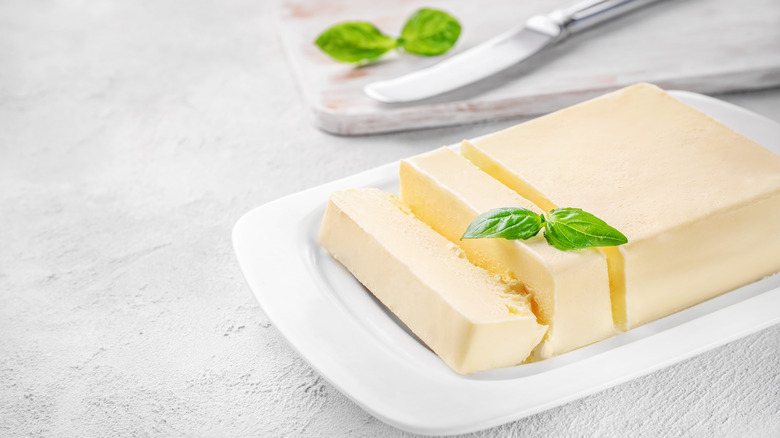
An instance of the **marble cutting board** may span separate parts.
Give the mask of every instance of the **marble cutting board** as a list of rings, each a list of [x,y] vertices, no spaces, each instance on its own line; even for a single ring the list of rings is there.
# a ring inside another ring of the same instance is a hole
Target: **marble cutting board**
[[[303,96],[311,110],[314,123],[323,130],[342,135],[361,135],[529,116],[548,112],[639,81],[651,82],[668,89],[681,89],[703,93],[714,93],[765,88],[780,85],[780,0],[663,0],[572,37],[542,52],[534,58],[469,87],[413,104],[381,104],[364,95],[362,89],[366,83],[398,76],[430,65],[482,42],[522,22],[533,15],[571,4],[573,0],[494,0],[490,1],[444,0],[339,0],[280,0],[277,4],[277,21],[280,37]],[[461,21],[463,28],[460,40],[451,52],[441,57],[425,58],[397,52],[374,64],[359,67],[333,62],[312,43],[320,32],[335,23],[352,20],[370,21],[387,34],[398,35],[407,17],[420,7],[432,7],[447,10]]]

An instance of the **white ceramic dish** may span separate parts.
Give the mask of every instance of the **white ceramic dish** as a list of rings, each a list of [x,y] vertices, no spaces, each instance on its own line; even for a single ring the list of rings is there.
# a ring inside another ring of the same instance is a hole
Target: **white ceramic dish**
[[[426,434],[454,434],[479,430],[525,417],[644,375],[780,322],[780,275],[773,276],[662,319],[598,343],[545,361],[466,376],[456,375],[401,324],[371,294],[317,244],[318,229],[328,196],[334,190],[358,187],[376,187],[396,193],[398,163],[393,163],[280,199],[250,211],[239,220],[233,230],[233,245],[247,282],[270,320],[305,360],[338,389],[377,418],[404,430]],[[780,154],[780,124],[753,113],[710,97],[678,91],[672,95],[714,117],[775,152]]]

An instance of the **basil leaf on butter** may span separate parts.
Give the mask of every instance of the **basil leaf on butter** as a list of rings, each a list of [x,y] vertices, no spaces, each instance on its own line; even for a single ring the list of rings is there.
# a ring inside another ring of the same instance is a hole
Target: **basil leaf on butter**
[[[456,19],[444,11],[428,8],[424,8],[419,10],[411,16],[404,26],[398,43],[406,52],[426,56],[434,56],[442,54],[451,49],[458,39],[461,32],[461,25]]]
[[[530,210],[523,208],[497,208],[486,212],[480,215],[475,219],[471,223],[463,235],[461,239],[488,238],[502,238],[510,240],[521,239],[523,240],[528,239],[538,234],[542,227],[542,217],[538,214]]]
[[[383,34],[373,25],[367,22],[345,22],[333,26],[321,33],[314,43],[327,54],[338,61],[352,63],[375,60],[390,50],[394,49],[397,45],[396,39]]]
[[[544,236],[549,244],[561,250],[569,250],[599,247],[615,246],[627,243],[627,239],[622,233],[595,216],[578,208],[558,208],[550,211],[547,216]]]

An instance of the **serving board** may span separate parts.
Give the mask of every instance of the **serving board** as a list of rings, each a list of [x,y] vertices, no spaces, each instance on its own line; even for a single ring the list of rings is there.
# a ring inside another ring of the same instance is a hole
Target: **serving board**
[[[780,0],[663,0],[571,37],[527,61],[469,87],[413,104],[382,104],[367,97],[362,90],[366,83],[396,77],[425,67],[465,50],[523,22],[530,16],[572,4],[574,0],[495,0],[488,2],[461,0],[374,0],[369,2],[362,0],[279,0],[276,11],[280,36],[303,95],[312,110],[314,123],[324,130],[341,135],[358,135],[442,126],[542,114],[639,81],[652,82],[662,87],[708,93],[758,89],[780,85]],[[393,53],[372,64],[358,67],[333,61],[312,44],[319,33],[334,23],[356,20],[372,22],[385,33],[397,36],[408,16],[421,7],[445,9],[461,21],[463,30],[457,45],[448,55],[426,58],[403,53]]]

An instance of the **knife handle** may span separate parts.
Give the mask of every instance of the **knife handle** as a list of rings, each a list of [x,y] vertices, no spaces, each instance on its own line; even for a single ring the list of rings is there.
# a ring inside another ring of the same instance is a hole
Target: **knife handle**
[[[578,32],[612,18],[659,0],[584,0],[569,7],[556,10],[548,16],[555,21],[568,33]]]

